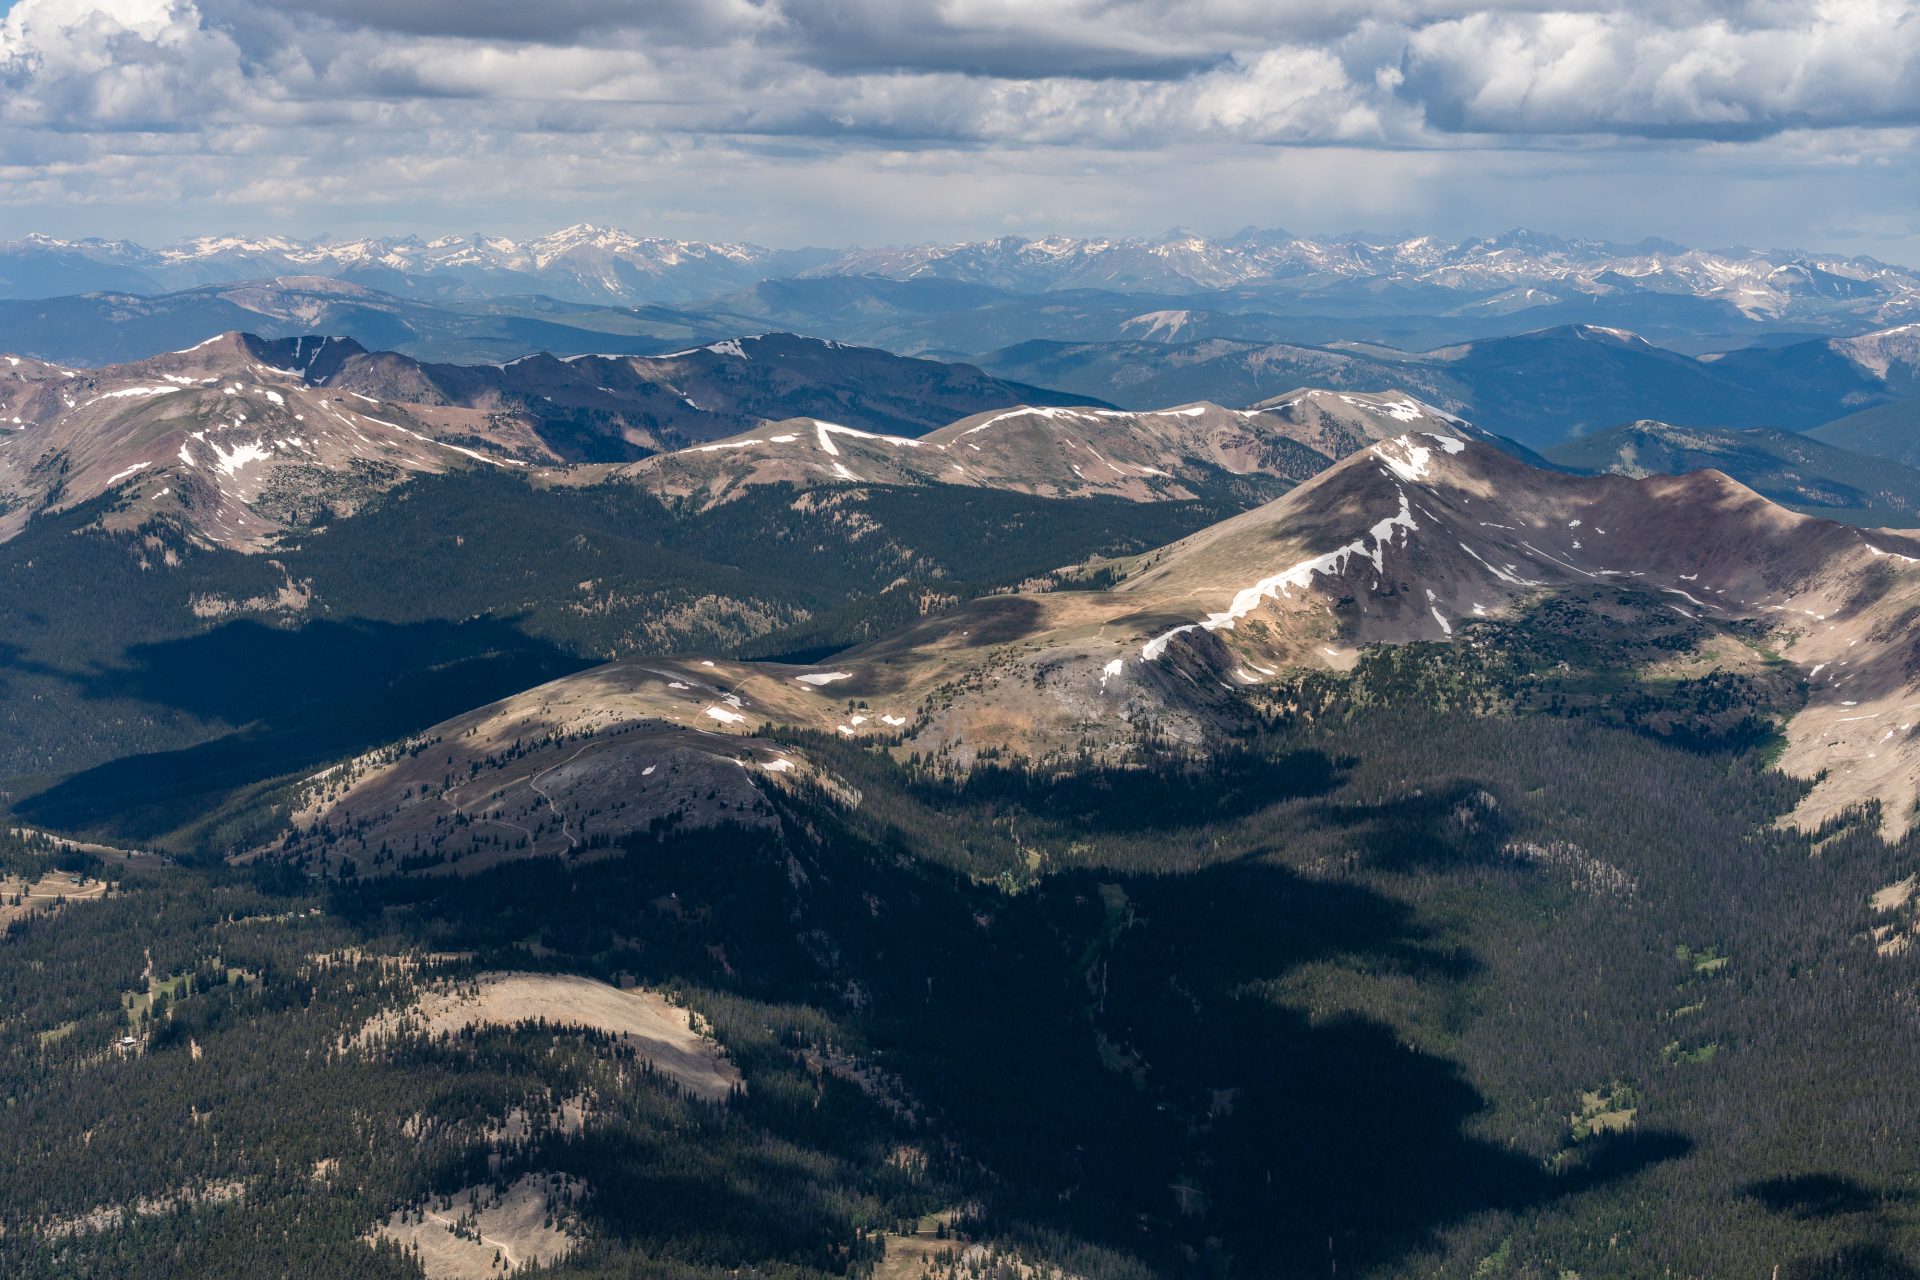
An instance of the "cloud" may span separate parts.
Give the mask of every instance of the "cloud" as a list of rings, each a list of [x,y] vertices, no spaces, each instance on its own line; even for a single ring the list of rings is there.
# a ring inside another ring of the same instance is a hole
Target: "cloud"
[[[62,132],[189,128],[192,122],[218,112],[245,89],[237,80],[237,51],[222,34],[203,25],[190,5],[183,11],[165,0],[125,0],[108,7],[76,0],[25,0],[10,11],[0,29],[0,125]]]
[[[1409,33],[1402,96],[1421,104],[1430,123],[1442,130],[1534,134],[1609,134],[1644,137],[1751,138],[1796,129],[1913,122],[1920,117],[1920,21],[1909,4],[1880,0],[1824,0],[1816,4],[1703,15],[1680,24],[1633,10],[1515,15],[1482,12],[1433,23]]]
[[[717,0],[669,5],[590,0],[334,0],[326,4],[271,0],[20,0],[0,26],[0,76],[9,90],[8,123],[70,130],[186,127],[280,112],[289,106],[454,98],[505,103],[552,102],[560,120],[582,118],[566,106],[592,102],[624,103],[633,125],[725,133],[811,129],[828,134],[1018,141],[1020,111],[1032,111],[1032,141],[1059,144],[1142,130],[1150,137],[1200,137],[1217,128],[1272,141],[1345,142],[1369,131],[1393,145],[1452,145],[1450,134],[1743,138],[1798,128],[1910,122],[1920,115],[1920,26],[1903,0],[1818,0],[1814,3],[1681,4],[1656,15],[1634,7],[1551,10],[1496,6],[1451,13],[1434,4],[1257,4],[1243,0]]]
[[[1036,173],[1069,157],[1109,172],[1186,169],[1192,154],[1259,168],[1277,147],[1446,156],[1503,152],[1638,155],[1648,149],[1742,145],[1777,169],[1831,162],[1834,147],[1920,122],[1920,27],[1907,0],[1679,0],[1669,5],[1433,0],[657,0],[18,0],[0,21],[0,208],[138,201],[142,189],[205,205],[356,210],[449,203],[483,186],[476,175],[537,171],[551,200],[573,192],[650,204],[661,183],[717,174],[716,156],[757,174],[826,172],[838,158],[926,153],[957,170],[1027,154]]]
[[[361,30],[388,34],[545,44],[611,40],[627,44],[639,38],[676,47],[698,47],[754,34],[779,21],[779,10],[751,0],[691,0],[687,3],[633,3],[627,0],[386,0],[267,0],[259,7],[295,20],[344,31]]]

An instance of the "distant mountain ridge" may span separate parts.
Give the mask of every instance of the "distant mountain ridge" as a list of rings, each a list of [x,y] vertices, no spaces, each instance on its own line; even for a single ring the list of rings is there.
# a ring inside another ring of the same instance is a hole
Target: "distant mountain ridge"
[[[586,223],[527,240],[478,234],[422,239],[412,236],[335,240],[302,240],[278,236],[202,236],[157,249],[122,240],[67,240],[38,234],[0,244],[0,291],[17,298],[103,290],[152,293],[281,276],[324,275],[419,297],[481,297],[539,291],[573,301],[598,302],[705,296],[744,286],[766,276],[792,273],[833,256],[820,250],[777,251],[746,243],[714,243],[641,236]]]
[[[1815,434],[1764,428],[1745,429],[1682,427],[1642,420],[1580,437],[1548,450],[1546,456],[1561,467],[1591,474],[1606,473],[1636,478],[1652,475],[1678,475],[1710,468],[1726,474],[1769,499],[1793,508],[1854,523],[1911,524],[1920,508],[1920,470],[1892,458],[1875,456],[1824,441]]]
[[[1807,433],[1812,438],[1835,446],[1889,460],[1911,467],[1920,467],[1920,399],[1901,399],[1860,410],[1816,427]]]
[[[503,365],[434,365],[332,336],[272,339],[234,332],[140,362],[78,371],[20,357],[0,356],[0,542],[19,533],[31,519],[109,496],[103,527],[130,530],[158,520],[230,550],[263,551],[358,510],[416,477],[479,467],[511,470],[541,485],[580,487],[618,481],[701,511],[733,501],[757,486],[784,484],[801,491],[858,484],[979,488],[1045,498],[1107,498],[1139,503],[1211,501],[1242,509],[1273,497],[1365,446],[1415,428],[1488,443],[1524,457],[1527,451],[1407,394],[1302,389],[1249,410],[1198,402],[1138,413],[986,377],[973,369],[781,334],[736,338],[658,357],[532,356]]]
[[[1064,293],[1021,299],[982,286],[841,280],[787,281],[713,307],[598,307],[534,298],[452,304],[418,302],[339,280],[308,277],[220,286],[151,298],[114,293],[0,303],[0,351],[72,368],[126,364],[197,343],[210,333],[240,331],[282,341],[325,332],[432,367],[510,366],[543,352],[562,362],[682,360],[752,334],[793,334],[785,360],[838,348],[843,365],[857,349],[899,371],[973,367],[990,380],[1052,392],[1020,391],[975,402],[894,395],[885,416],[828,402],[755,404],[750,418],[682,430],[673,420],[689,409],[677,396],[660,401],[641,447],[651,450],[736,434],[761,421],[814,415],[867,430],[916,436],[974,411],[1023,403],[1085,404],[1143,410],[1200,402],[1251,407],[1304,386],[1368,393],[1390,386],[1535,450],[1625,422],[1647,419],[1690,426],[1806,430],[1847,414],[1920,394],[1920,323],[1777,342],[1693,356],[1614,325],[1571,324],[1499,334],[1423,349],[1357,340],[1303,341],[1254,337],[1257,319],[1170,309],[1137,311],[1111,306],[1120,293]],[[1096,335],[1085,340],[1030,339],[974,353],[856,335],[899,332],[892,322],[925,305],[936,322],[988,339],[1069,312],[1064,328]],[[807,292],[796,286],[824,286],[821,311],[783,307],[771,318],[755,313],[761,304]],[[585,387],[576,407],[590,414],[605,409],[602,379]],[[589,449],[568,454],[575,460],[619,461],[618,454]],[[533,407],[546,417],[554,391],[541,386]],[[895,294],[877,325],[868,304]]]
[[[1523,230],[1456,241],[1426,235],[1402,239],[1353,235],[1319,238],[1251,228],[1218,240],[1184,231],[1120,238],[1049,236],[895,247],[775,250],[752,244],[651,237],[585,223],[529,239],[484,235],[307,240],[278,236],[202,236],[157,249],[126,241],[29,236],[0,244],[0,297],[41,297],[100,290],[152,293],[276,276],[327,275],[417,298],[476,298],[539,292],[572,302],[628,304],[712,297],[779,277],[880,277],[901,280],[937,279],[1026,293],[1079,289],[1186,293],[1250,288],[1303,296],[1418,291],[1453,297],[1453,305],[1490,314],[1617,296],[1692,298],[1720,304],[1731,317],[1774,323],[1847,321],[1860,328],[1920,315],[1920,270],[1861,257],[1791,250],[1699,249],[1652,239],[1629,245],[1589,239],[1565,239]]]
[[[1633,332],[1607,326],[1567,325],[1412,352],[1367,343],[1295,344],[1212,338],[1182,342],[1026,342],[977,357],[982,368],[1002,377],[1038,382],[1132,406],[1203,399],[1251,404],[1297,385],[1358,388],[1397,386],[1535,449],[1631,420],[1651,419],[1697,426],[1811,428],[1851,410],[1910,395],[1920,363],[1920,326],[1904,325],[1854,337],[1824,338],[1696,358],[1650,343]]]
[[[1137,412],[1094,406],[1019,406],[969,416],[916,439],[866,433],[811,418],[775,423],[743,436],[649,457],[612,473],[670,498],[714,506],[735,499],[756,485],[789,484],[798,488],[855,483],[989,488],[1052,498],[1106,497],[1145,502],[1222,498],[1242,507],[1271,498],[1360,449],[1411,430],[1426,430],[1524,455],[1524,449],[1401,392],[1352,393],[1302,389],[1274,404],[1241,410],[1203,402]]]
[[[657,354],[743,333],[790,328],[717,306],[693,314],[668,306],[617,308],[530,296],[507,301],[445,301],[404,297],[343,278],[303,275],[205,285],[179,291],[145,295],[121,290],[86,292],[41,299],[0,299],[0,349],[69,365],[101,366],[134,361],[200,340],[207,334],[238,330],[273,339],[324,333],[351,338],[369,348],[400,351],[423,359],[460,363],[501,362],[544,349],[555,354]]]
[[[112,494],[117,507],[103,518],[109,528],[135,528],[156,519],[181,525],[207,544],[258,551],[291,530],[311,529],[352,512],[417,475],[482,466],[522,471],[586,462],[614,463],[804,415],[832,420],[853,435],[920,435],[984,410],[1081,400],[987,376],[974,368],[782,334],[735,338],[658,357],[535,355],[503,365],[434,365],[337,337],[263,338],[232,331],[147,360],[79,371],[18,356],[0,356],[0,541],[15,535],[33,518]]]

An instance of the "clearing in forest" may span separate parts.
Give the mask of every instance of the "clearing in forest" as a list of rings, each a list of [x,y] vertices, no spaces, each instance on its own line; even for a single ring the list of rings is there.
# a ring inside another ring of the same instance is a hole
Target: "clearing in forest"
[[[103,898],[108,886],[105,881],[64,872],[54,872],[33,883],[16,876],[0,876],[0,928],[34,913],[52,910],[65,903]]]
[[[718,1045],[690,1025],[694,1015],[669,1003],[660,993],[643,989],[623,990],[598,981],[573,975],[499,972],[429,988],[405,1009],[381,1015],[364,1027],[358,1038],[362,1043],[392,1034],[454,1035],[469,1027],[509,1027],[542,1020],[548,1027],[589,1029],[623,1037],[662,1074],[694,1096],[707,1101],[723,1101],[741,1081],[740,1073]]]
[[[954,1230],[961,1214],[955,1210],[923,1216],[910,1234],[888,1232],[885,1238],[885,1257],[876,1264],[872,1280],[966,1280],[970,1277],[996,1276],[1014,1280],[1081,1280],[1076,1276],[1047,1263],[1034,1263],[994,1245],[972,1242]]]
[[[144,1197],[127,1204],[104,1205],[84,1213],[40,1224],[37,1234],[47,1239],[65,1239],[115,1230],[138,1219],[170,1215],[205,1206],[225,1204],[242,1199],[246,1194],[244,1184],[234,1179],[211,1184],[185,1187],[163,1195]]]
[[[562,1175],[527,1174],[501,1190],[486,1186],[466,1188],[448,1197],[434,1197],[425,1207],[399,1210],[376,1228],[368,1240],[383,1238],[396,1242],[415,1256],[429,1280],[494,1280],[525,1267],[546,1265],[562,1261],[572,1249],[574,1237],[567,1229],[573,1222],[573,1205],[585,1196],[583,1184]]]

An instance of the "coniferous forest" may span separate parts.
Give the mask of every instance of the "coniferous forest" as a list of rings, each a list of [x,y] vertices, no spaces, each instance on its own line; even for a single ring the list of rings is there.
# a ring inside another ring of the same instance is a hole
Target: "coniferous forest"
[[[374,1228],[534,1175],[592,1190],[549,1207],[578,1233],[558,1272],[570,1275],[891,1275],[890,1266],[1086,1276],[1504,1275],[1909,1276],[1920,1237],[1913,1173],[1920,1033],[1904,905],[1877,910],[1874,894],[1920,869],[1920,845],[1883,843],[1868,812],[1809,835],[1776,825],[1801,788],[1769,769],[1765,736],[1711,733],[1720,702],[1695,688],[1646,687],[1644,724],[1515,672],[1565,636],[1545,623],[1483,650],[1415,645],[1272,695],[1232,753],[1135,769],[1031,770],[1014,760],[959,776],[852,744],[796,737],[862,797],[787,794],[773,826],[656,832],[468,876],[341,877],[193,854],[131,857],[14,835],[0,858],[10,883],[65,882],[76,896],[19,911],[0,946],[0,1080],[11,1138],[0,1158],[8,1275],[413,1275],[413,1256]],[[706,1026],[740,1074],[726,1098],[693,1097],[620,1036],[532,1023],[369,1041],[363,1029],[432,988],[503,971],[570,974],[660,991]]]

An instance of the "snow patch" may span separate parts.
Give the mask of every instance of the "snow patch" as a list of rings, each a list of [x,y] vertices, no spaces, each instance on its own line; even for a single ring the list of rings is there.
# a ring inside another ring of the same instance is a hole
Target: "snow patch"
[[[921,448],[924,442],[916,439],[865,432],[839,424],[815,419],[815,423],[820,447],[830,455],[839,456],[839,451],[831,441],[830,436],[836,434],[857,439],[874,441],[905,448]]]
[[[183,389],[177,385],[165,386],[139,386],[124,388],[104,393],[87,402],[89,404],[96,403],[100,400],[124,398],[144,398],[173,393]]]
[[[229,453],[216,442],[209,442],[216,458],[216,467],[228,476],[233,476],[250,464],[270,458],[272,451],[264,442],[258,440],[237,445]]]
[[[961,438],[980,432],[1000,422],[1023,417],[1036,417],[1048,420],[1067,418],[1082,418],[1090,416],[1080,411],[1057,407],[1042,407],[1023,406],[1001,413],[978,424],[961,433]],[[1136,415],[1120,411],[1102,411],[1103,416],[1114,416],[1131,417]]]
[[[1879,548],[1870,543],[1863,543],[1875,557],[1889,557],[1909,564],[1920,563],[1915,558],[1895,553],[1890,553]]]
[[[1402,436],[1374,445],[1371,450],[1397,478],[1405,482],[1419,481],[1426,476],[1433,451],[1424,446],[1414,443],[1410,437]]]
[[[1680,595],[1694,605],[1703,609],[1719,607],[1700,600],[1684,590],[1676,588],[1664,588],[1665,593]]]
[[[1235,623],[1261,605],[1266,599],[1289,595],[1292,589],[1306,587],[1316,575],[1331,575],[1343,572],[1355,555],[1370,559],[1377,570],[1384,570],[1384,553],[1402,527],[1410,532],[1417,528],[1404,490],[1399,491],[1399,512],[1374,523],[1367,538],[1358,539],[1331,552],[1301,562],[1239,591],[1224,612],[1213,613],[1201,622],[1180,626],[1148,641],[1142,648],[1142,657],[1149,661],[1159,659],[1174,636],[1196,630],[1233,629]]]
[[[1374,403],[1347,395],[1342,395],[1338,398],[1346,404],[1389,416],[1397,421],[1407,422],[1416,421],[1426,416],[1420,403],[1409,397],[1394,402]]]

